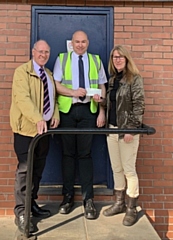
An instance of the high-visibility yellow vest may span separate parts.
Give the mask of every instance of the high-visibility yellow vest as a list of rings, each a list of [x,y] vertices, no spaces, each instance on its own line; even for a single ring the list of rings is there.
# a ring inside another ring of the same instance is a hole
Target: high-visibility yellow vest
[[[59,57],[62,68],[63,75],[61,84],[66,87],[70,89],[72,89],[72,78],[71,59],[71,53],[69,52],[67,53],[63,53],[59,54]],[[99,56],[97,55],[89,54],[88,52],[89,66],[89,78],[90,88],[98,88],[99,72],[99,70],[101,65],[101,61]],[[72,97],[65,96],[61,95],[58,95],[57,102],[58,100],[59,110],[60,111],[64,113],[68,113],[71,107],[72,103]],[[90,108],[90,109],[92,113],[96,113],[97,111],[98,103],[94,102],[94,101],[91,97]]]

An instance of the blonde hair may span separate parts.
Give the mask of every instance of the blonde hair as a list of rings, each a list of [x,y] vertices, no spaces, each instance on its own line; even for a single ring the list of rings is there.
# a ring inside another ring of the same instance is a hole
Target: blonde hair
[[[110,55],[108,67],[108,71],[110,75],[111,79],[112,77],[116,77],[117,73],[116,69],[113,63],[113,55],[115,50],[121,55],[119,56],[124,56],[126,60],[126,65],[123,71],[126,76],[126,81],[130,83],[133,81],[133,77],[136,75],[140,75],[139,71],[131,56],[129,51],[123,46],[121,45],[117,45],[111,50]]]

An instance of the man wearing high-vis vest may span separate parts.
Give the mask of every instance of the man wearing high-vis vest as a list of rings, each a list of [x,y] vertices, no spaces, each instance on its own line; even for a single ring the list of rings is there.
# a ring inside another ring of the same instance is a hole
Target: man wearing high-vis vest
[[[88,128],[103,127],[105,124],[105,113],[104,109],[101,105],[101,102],[104,101],[106,92],[105,87],[107,80],[103,66],[99,56],[87,53],[89,42],[88,38],[85,32],[81,31],[76,31],[72,37],[72,41],[73,51],[71,52],[59,54],[54,67],[54,76],[56,87],[58,94],[58,100],[57,98],[60,114],[60,127],[65,128]],[[60,214],[68,214],[70,211],[74,203],[74,190],[76,161],[78,165],[84,208],[84,214],[87,219],[95,219],[97,215],[96,213],[96,209],[93,202],[94,195],[93,190],[93,164],[91,156],[91,150],[93,134],[62,134],[62,143],[63,157],[62,162],[63,184],[63,188],[62,193],[64,197],[59,209]],[[96,91],[100,89],[101,94]],[[87,89],[91,89],[89,94]]]

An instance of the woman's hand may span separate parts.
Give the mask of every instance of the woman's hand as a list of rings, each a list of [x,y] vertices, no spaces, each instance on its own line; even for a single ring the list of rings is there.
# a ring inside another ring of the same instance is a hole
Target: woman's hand
[[[124,141],[127,143],[129,143],[133,141],[133,135],[129,134],[125,134],[124,137]]]

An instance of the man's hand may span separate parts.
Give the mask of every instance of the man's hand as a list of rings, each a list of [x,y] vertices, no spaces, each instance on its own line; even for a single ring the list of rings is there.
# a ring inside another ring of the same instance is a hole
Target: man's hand
[[[94,94],[93,99],[94,101],[103,104],[101,103],[105,103],[106,91],[105,85],[103,84],[99,84],[99,89],[101,89],[101,96],[98,94]]]
[[[47,131],[47,124],[44,120],[40,120],[42,121],[37,122],[36,126],[37,124],[37,133],[40,134],[48,132]]]
[[[93,99],[95,102],[99,102],[99,103],[103,101],[103,99],[100,95],[96,94],[94,94]]]
[[[106,117],[105,116],[105,112],[104,111],[100,111],[98,116],[97,119],[97,127],[103,127],[105,125],[105,121]]]
[[[53,118],[51,119],[50,128],[57,128],[58,124],[59,126],[60,121],[57,119]]]
[[[79,89],[73,90],[73,96],[77,98],[80,97],[84,97],[85,96],[87,92],[86,89],[82,88],[77,88]]]

